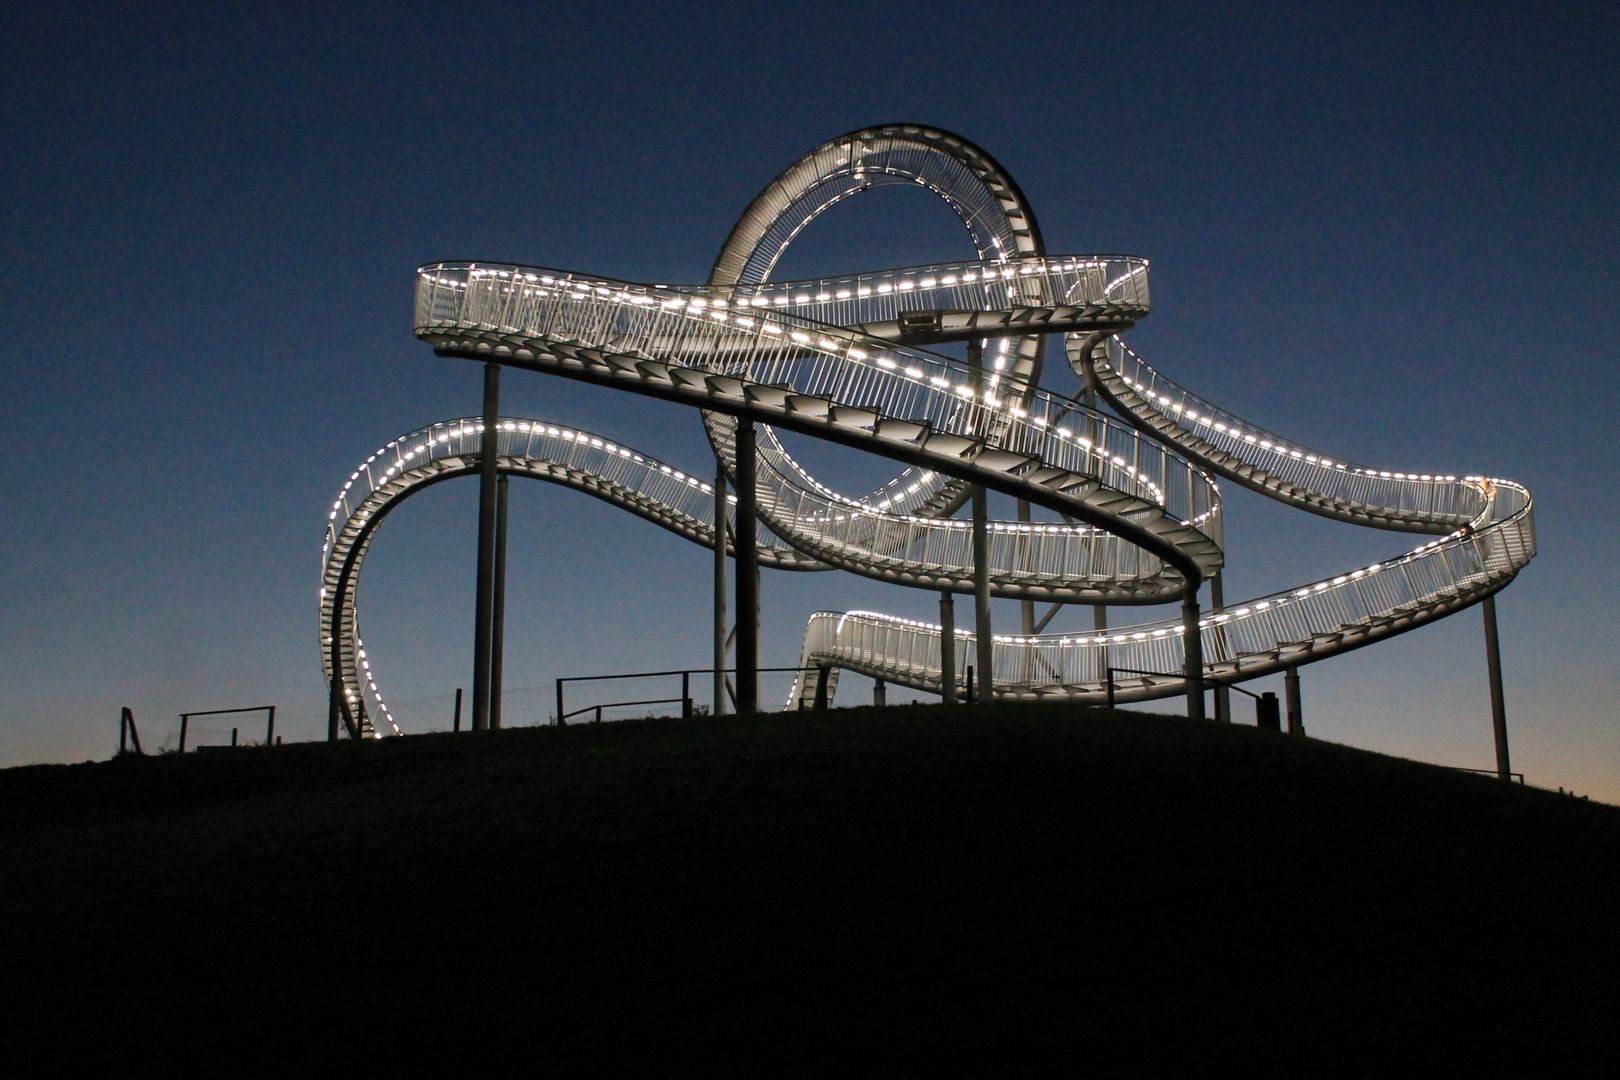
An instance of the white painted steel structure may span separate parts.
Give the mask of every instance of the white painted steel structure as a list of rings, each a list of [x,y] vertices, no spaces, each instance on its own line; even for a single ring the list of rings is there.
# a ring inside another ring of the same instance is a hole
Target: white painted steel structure
[[[981,149],[938,129],[896,124],[852,133],[818,147],[780,175],[742,216],[705,286],[643,285],[509,264],[439,263],[417,275],[415,333],[441,355],[491,361],[699,407],[721,466],[734,479],[737,419],[759,420],[757,503],[762,564],[793,570],[841,569],[901,585],[969,594],[975,589],[970,522],[953,518],[975,483],[1056,512],[1061,523],[990,523],[987,578],[994,596],[1117,606],[1167,603],[1187,596],[1223,565],[1219,475],[1305,511],[1364,526],[1437,536],[1402,556],[1210,613],[1198,623],[1207,675],[1238,682],[1375,642],[1476,603],[1506,586],[1536,551],[1530,494],[1509,480],[1384,471],[1348,462],[1262,430],[1168,381],[1115,337],[1149,312],[1148,263],[1132,256],[1046,256],[1035,220],[1013,181]],[[352,474],[332,508],[323,559],[321,649],[329,680],[336,662],[352,733],[371,730],[367,716],[386,714],[359,637],[352,598],[372,529],[398,501],[431,482],[478,471],[481,419],[437,423],[391,442]],[[981,256],[978,260],[786,283],[766,281],[789,242],[820,214],[846,197],[892,183],[924,187],[956,209]],[[603,437],[554,423],[508,417],[499,430],[498,468],[582,489],[709,547],[715,542],[711,485]],[[1188,630],[1180,618],[1099,632],[994,638],[995,696],[1101,698],[1106,667],[1179,672]],[[870,612],[816,614],[805,635],[802,665],[848,669],[925,691],[941,690],[940,628]],[[889,457],[902,467],[894,480],[867,495],[841,495],[808,473],[775,439],[778,427]],[[1045,334],[1062,334],[1071,368],[1123,421],[1039,388]],[[1120,679],[1119,701],[1185,694],[1185,680],[1169,675]],[[987,343],[977,368],[922,348],[948,340]],[[809,703],[814,679],[797,686],[790,707]],[[958,687],[974,649],[955,648]]]

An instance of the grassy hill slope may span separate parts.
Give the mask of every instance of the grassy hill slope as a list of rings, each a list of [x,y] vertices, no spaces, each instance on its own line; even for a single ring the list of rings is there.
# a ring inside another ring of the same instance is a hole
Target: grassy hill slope
[[[0,771],[0,1009],[14,1061],[111,1057],[157,1072],[198,1062],[234,1071],[305,1065],[604,1064],[698,1074],[735,1070],[842,1075],[1008,1070],[1038,1063],[1150,1071],[1173,1064],[1273,1072],[1329,1062],[1360,1073],[1513,1058],[1576,1075],[1608,1054],[1620,988],[1616,893],[1620,809],[1354,750],[1240,727],[1053,706],[861,708],[818,714],[623,723],[222,752]]]

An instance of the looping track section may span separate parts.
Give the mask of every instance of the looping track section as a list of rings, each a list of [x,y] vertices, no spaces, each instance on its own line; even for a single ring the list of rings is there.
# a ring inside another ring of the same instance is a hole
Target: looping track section
[[[1025,196],[996,161],[962,138],[925,126],[893,125],[856,131],[815,148],[773,180],[733,227],[704,285],[637,284],[545,268],[478,262],[432,264],[417,271],[414,333],[442,356],[490,361],[698,408],[720,466],[734,476],[737,420],[758,421],[757,504],[761,563],[788,570],[843,570],[898,585],[967,594],[975,587],[970,524],[953,516],[975,483],[1051,511],[1056,522],[990,522],[988,575],[993,596],[1128,607],[1178,601],[1223,565],[1219,476],[1298,509],[1364,527],[1436,536],[1415,551],[1210,613],[1199,625],[1207,674],[1238,682],[1382,640],[1473,604],[1505,586],[1535,554],[1533,507],[1528,491],[1508,480],[1378,470],[1326,454],[1247,422],[1166,379],[1117,337],[1150,311],[1147,261],[1124,255],[1049,256]],[[477,471],[482,420],[460,419],[429,426],[389,443],[352,474],[332,508],[323,555],[320,634],[327,679],[341,679],[346,707],[368,732],[367,715],[389,717],[358,632],[355,599],[360,564],[377,523],[400,501],[428,484]],[[549,421],[506,417],[500,429],[500,471],[575,487],[707,547],[715,543],[713,494],[707,483],[608,438]],[[878,186],[909,185],[941,197],[961,219],[978,259],[793,282],[768,280],[788,245],[829,208]],[[1098,698],[1106,667],[1180,671],[1186,629],[1178,618],[1101,632],[995,638],[995,694],[1009,698]],[[806,632],[801,665],[852,670],[935,693],[942,687],[940,627],[868,612],[815,614]],[[893,460],[896,476],[872,492],[839,492],[798,463],[774,432],[790,431]],[[1071,367],[1117,418],[1040,387],[1046,336],[1059,335]],[[1135,675],[1117,683],[1120,701],[1185,694],[1182,678]],[[969,364],[929,349],[946,342],[972,342]],[[809,689],[799,685],[789,706],[803,705]]]

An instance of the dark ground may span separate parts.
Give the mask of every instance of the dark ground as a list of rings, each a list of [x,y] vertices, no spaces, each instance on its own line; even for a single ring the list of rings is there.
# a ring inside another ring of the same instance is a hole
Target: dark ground
[[[0,771],[0,1056],[32,1073],[113,1059],[130,1071],[280,1072],[284,1066],[361,1072],[601,1066],[622,1072],[860,1075],[1061,1072],[1443,1075],[1480,1062],[1537,1075],[1600,1075],[1613,1059],[1620,980],[1616,894],[1620,809],[1253,728],[1052,707],[906,707],[764,717],[651,721],[235,751]]]

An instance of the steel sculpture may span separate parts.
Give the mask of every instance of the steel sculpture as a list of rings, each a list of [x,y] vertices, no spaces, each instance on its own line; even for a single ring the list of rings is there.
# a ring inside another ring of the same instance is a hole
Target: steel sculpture
[[[987,698],[1102,700],[1107,668],[1168,673],[1114,682],[1120,702],[1188,694],[1193,675],[1235,684],[1384,640],[1474,604],[1490,601],[1536,553],[1530,493],[1507,479],[1380,470],[1321,453],[1249,423],[1171,383],[1117,338],[1149,312],[1148,262],[1131,256],[1047,256],[1034,215],[1006,171],[970,142],[931,127],[894,125],[857,131],[819,146],[772,181],[735,226],[704,286],[647,285],[505,263],[437,263],[418,270],[414,331],[440,355],[551,374],[700,408],[719,465],[713,484],[602,437],[550,422],[504,417],[488,443],[481,419],[445,421],[392,441],[355,471],[332,507],[322,563],[322,660],[350,734],[371,733],[369,702],[387,719],[357,628],[353,592],[374,526],[403,498],[438,480],[481,472],[529,476],[581,489],[713,549],[717,487],[732,519],[720,550],[737,557],[740,606],[752,563],[792,570],[839,570],[942,593],[942,615],[952,623],[951,593],[976,596],[974,632],[865,612],[817,613],[806,631],[800,667],[831,669],[829,679],[800,678],[788,706],[806,708],[819,687],[830,700],[839,668],[953,698],[973,663]],[[1303,511],[1366,527],[1435,536],[1412,551],[1303,586],[1200,613],[1196,592],[1223,563],[1219,475]],[[876,186],[917,185],[943,198],[963,220],[979,259],[782,284],[767,279],[791,241],[831,205]],[[990,635],[988,597],[1124,607],[1182,601],[1180,618],[1084,633]],[[775,437],[781,428],[890,458],[901,467],[893,481],[860,497],[833,492],[796,462]],[[1040,388],[1045,335],[1060,334],[1081,390],[1067,398]],[[982,494],[987,488],[1057,513],[1060,522],[986,521]],[[944,342],[968,342],[967,363],[924,349]],[[1502,766],[1507,753],[1494,658],[1493,694]],[[971,522],[952,517],[970,498],[978,510]],[[741,507],[725,485],[754,495]],[[1118,419],[1089,406],[1100,399]]]

